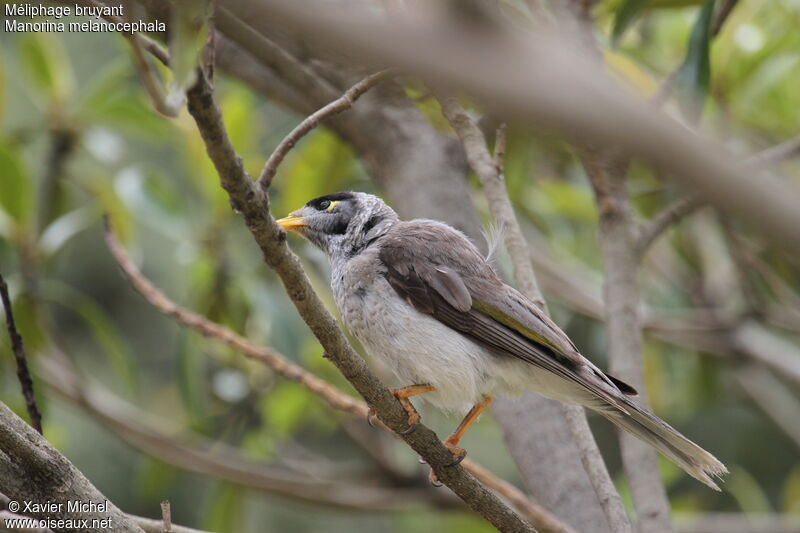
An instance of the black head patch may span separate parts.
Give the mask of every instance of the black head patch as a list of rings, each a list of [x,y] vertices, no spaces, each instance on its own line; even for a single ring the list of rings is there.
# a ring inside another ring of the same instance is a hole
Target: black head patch
[[[356,197],[352,192],[344,191],[318,197],[311,200],[305,204],[318,210],[325,210],[331,202],[337,201],[350,200]]]

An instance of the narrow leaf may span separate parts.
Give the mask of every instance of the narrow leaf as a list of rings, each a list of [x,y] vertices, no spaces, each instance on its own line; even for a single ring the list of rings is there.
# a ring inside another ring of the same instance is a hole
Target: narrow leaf
[[[167,97],[168,101],[183,97],[184,91],[194,83],[197,69],[200,63],[201,54],[205,45],[208,31],[207,26],[207,21],[209,14],[209,0],[176,0],[173,8],[170,28],[171,32],[169,45],[171,58],[171,67],[174,77]]]
[[[56,105],[63,104],[74,90],[74,77],[68,56],[60,39],[53,34],[39,33],[29,33],[22,36],[19,41],[19,57],[22,68],[31,87],[42,96]]]
[[[29,213],[31,205],[29,176],[25,169],[21,155],[16,147],[0,139],[0,206],[18,223],[23,221]]]
[[[715,0],[706,0],[701,9],[697,20],[692,30],[688,44],[686,56],[676,75],[676,95],[683,114],[688,120],[695,122],[702,114],[705,98],[709,90],[711,71],[710,57],[711,29],[714,10]]]

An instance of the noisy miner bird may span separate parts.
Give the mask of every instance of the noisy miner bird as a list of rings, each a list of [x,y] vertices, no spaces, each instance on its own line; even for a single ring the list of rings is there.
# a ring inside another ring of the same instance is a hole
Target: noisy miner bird
[[[409,432],[420,420],[408,398],[419,395],[443,411],[465,414],[463,421],[444,444],[453,452],[456,464],[467,453],[457,445],[467,429],[498,393],[512,395],[530,389],[550,398],[587,407],[656,448],[693,477],[719,491],[711,476],[719,477],[728,471],[720,461],[629,398],[637,394],[635,389],[601,370],[579,352],[568,336],[531,301],[499,278],[493,267],[465,235],[445,223],[423,219],[404,221],[378,197],[360,192],[341,192],[316,198],[277,223],[284,229],[297,232],[326,253],[332,266],[332,289],[345,324],[371,355],[382,359],[406,387],[391,390],[409,414]]]

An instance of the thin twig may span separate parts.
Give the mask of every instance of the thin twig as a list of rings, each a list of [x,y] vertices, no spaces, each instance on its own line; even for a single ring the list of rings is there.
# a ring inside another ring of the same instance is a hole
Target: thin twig
[[[658,213],[642,228],[636,245],[637,253],[641,258],[648,249],[663,232],[672,224],[701,207],[706,203],[702,198],[696,195],[691,195],[680,199],[666,206],[662,211]],[[750,156],[744,161],[744,165],[761,168],[768,168],[773,167],[795,156],[800,154],[800,135],[778,144],[767,148]]]
[[[0,274],[0,295],[6,316],[6,324],[16,362],[17,370],[17,374],[30,418],[32,427],[41,434],[43,434],[41,422],[42,417],[36,403],[33,381],[28,367],[27,360],[22,337],[17,330],[7,284]]]
[[[366,417],[369,409],[365,403],[344,393],[306,369],[287,360],[285,356],[272,349],[256,345],[227,328],[180,306],[171,300],[160,290],[144,277],[131,260],[107,223],[106,228],[106,241],[115,259],[136,290],[150,303],[159,310],[185,326],[196,330],[205,336],[216,339],[236,349],[245,355],[266,365],[284,377],[299,383],[334,408],[354,415],[362,419]],[[493,475],[480,465],[469,458],[462,461],[461,465],[483,483],[504,497],[529,518],[542,533],[571,533],[571,529],[538,504],[532,501],[513,485]]]
[[[504,229],[504,240],[513,264],[514,276],[522,291],[532,299],[540,308],[545,309],[546,305],[536,281],[536,277],[529,259],[529,250],[513,211],[513,207],[506,191],[502,171],[502,165],[490,155],[484,135],[476,123],[467,113],[455,97],[451,95],[440,94],[436,96],[441,106],[443,114],[455,131],[462,143],[470,166],[478,177],[484,189],[491,211],[497,222]],[[501,152],[505,142],[501,132]]]
[[[170,59],[169,54],[162,46],[147,36],[140,33],[121,33],[121,35],[129,41],[136,40],[138,45],[148,52],[166,66],[169,66]],[[126,22],[123,18],[108,14],[106,10],[107,6],[103,3],[96,0],[58,0],[60,4],[71,5],[80,5],[97,9],[103,19],[114,24],[121,24]]]
[[[258,179],[258,184],[264,190],[268,189],[280,165],[288,153],[300,139],[325,120],[351,108],[356,100],[376,85],[395,74],[395,70],[387,69],[366,77],[350,88],[340,97],[308,116],[281,141],[269,157]]]
[[[643,255],[661,234],[674,223],[704,205],[705,201],[701,198],[694,195],[690,195],[679,199],[668,205],[661,211],[654,216],[642,229],[638,237],[636,244],[636,252],[639,257]]]
[[[148,455],[181,469],[205,475],[246,488],[264,491],[278,496],[350,511],[365,511],[370,512],[403,510],[415,505],[428,505],[433,508],[464,508],[462,503],[449,492],[435,491],[426,484],[383,486],[377,485],[371,480],[361,483],[351,479],[352,475],[320,476],[317,468],[313,476],[280,465],[266,464],[248,457],[239,450],[211,440],[201,435],[189,433],[179,437],[174,434],[174,422],[142,410],[100,385],[82,381],[66,355],[54,351],[53,355],[42,358],[42,377],[52,390],[71,403],[75,404],[100,421],[128,444]]]
[[[739,0],[723,0],[718,7],[715,18],[712,24],[712,36],[716,37],[720,32],[725,22],[737,4]]]
[[[171,505],[169,500],[165,500],[160,503],[162,514],[162,533],[172,533]]]
[[[166,117],[173,118],[177,116],[185,100],[181,99],[174,102],[168,102],[167,94],[160,80],[156,71],[145,56],[140,40],[135,34],[127,39],[131,46],[133,63],[142,82],[144,88],[155,110]]]
[[[773,167],[787,160],[800,155],[800,136],[797,136],[774,146],[767,148],[748,158],[746,164],[758,167]]]
[[[614,533],[630,533],[632,529],[631,524],[620,496],[614,485],[592,433],[583,407],[576,405],[564,405],[563,410],[566,422],[579,449],[581,461],[594,489],[607,520],[610,530]]]
[[[134,522],[146,533],[162,533],[163,527],[163,520],[159,519],[153,519],[130,514],[127,515],[127,517]],[[178,525],[172,525],[172,533],[212,533],[210,532]]]
[[[495,141],[493,161],[494,165],[499,176],[504,176],[504,163],[506,150],[507,136],[507,124],[502,122],[497,129],[495,135]]]

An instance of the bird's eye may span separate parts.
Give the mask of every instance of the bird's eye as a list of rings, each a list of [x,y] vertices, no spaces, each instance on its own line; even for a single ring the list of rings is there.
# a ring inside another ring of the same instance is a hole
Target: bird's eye
[[[328,200],[322,200],[317,206],[318,210],[322,211],[328,209],[328,208],[331,204],[332,203]]]

